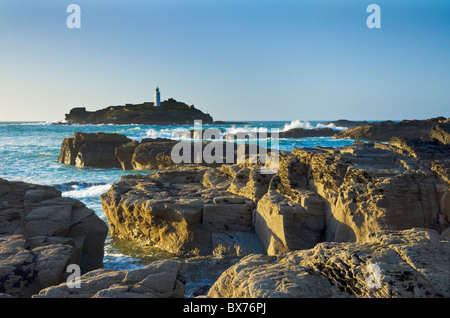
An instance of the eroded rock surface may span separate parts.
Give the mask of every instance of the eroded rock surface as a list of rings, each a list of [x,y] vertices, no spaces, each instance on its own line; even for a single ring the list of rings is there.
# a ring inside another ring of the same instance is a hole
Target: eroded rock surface
[[[178,167],[167,167],[145,176],[139,175],[123,176],[120,181],[114,184],[109,191],[101,196],[102,204],[110,225],[111,234],[125,238],[147,241],[167,251],[177,254],[189,254],[200,255],[211,254],[214,249],[219,248],[213,242],[229,242],[232,237],[240,238],[235,242],[241,252],[248,249],[245,241],[238,232],[252,232],[252,213],[255,206],[254,201],[244,196],[235,194],[227,191],[232,179],[219,169],[215,168],[196,165],[185,165]],[[227,240],[219,239],[220,233],[230,233]]]
[[[430,138],[439,140],[441,143],[446,144],[450,144],[450,120],[446,120],[438,124],[433,127],[430,134]]]
[[[253,254],[245,257],[241,261],[224,272],[207,293],[209,298],[251,298],[274,297],[299,298],[306,297],[334,297],[389,298],[393,297],[406,298],[422,298],[449,297],[450,276],[449,257],[450,242],[435,231],[428,229],[414,228],[409,230],[399,231],[383,231],[369,235],[363,242],[344,243],[340,242],[326,242],[318,244],[312,249],[293,251],[278,257]]]

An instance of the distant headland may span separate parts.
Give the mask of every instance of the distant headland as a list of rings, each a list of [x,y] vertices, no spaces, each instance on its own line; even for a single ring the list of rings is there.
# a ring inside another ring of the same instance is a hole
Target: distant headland
[[[154,125],[176,125],[191,124],[196,120],[202,120],[202,123],[207,124],[213,123],[213,118],[208,114],[203,112],[192,105],[188,105],[182,102],[177,101],[172,98],[161,102],[159,88],[155,89],[155,98],[154,102],[146,102],[139,104],[127,104],[120,106],[111,106],[95,111],[87,111],[85,107],[79,107],[71,109],[69,113],[65,115],[65,122],[68,124],[131,124]]]

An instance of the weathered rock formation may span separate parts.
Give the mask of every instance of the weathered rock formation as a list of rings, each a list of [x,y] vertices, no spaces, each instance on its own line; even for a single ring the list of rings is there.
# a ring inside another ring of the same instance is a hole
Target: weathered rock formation
[[[213,118],[208,114],[203,113],[201,110],[197,109],[192,105],[188,105],[177,101],[172,98],[162,102],[160,107],[153,107],[153,103],[133,104],[128,104],[124,106],[112,106],[99,110],[91,112],[82,107],[72,109],[69,114],[66,114],[65,119],[69,124],[130,124],[153,125],[174,125],[193,124],[195,120],[202,120],[202,124],[209,124],[213,122]]]
[[[136,141],[132,141],[116,148],[115,155],[119,162],[123,170],[152,170],[174,165],[171,156],[171,151],[177,142],[169,139],[158,138],[156,139],[144,139],[140,142]]]
[[[386,121],[377,122],[344,130],[334,134],[335,138],[345,138],[378,141],[389,141],[391,137],[412,138],[419,138],[421,137],[428,138],[433,127],[443,121],[447,118],[441,117],[424,120],[404,120],[400,122]]]
[[[274,254],[285,253],[291,250],[310,248],[324,240],[324,235],[326,223],[326,216],[325,203],[321,197],[314,192],[306,188],[292,190],[292,196],[284,194],[280,191],[281,181],[279,176],[274,176],[270,185],[269,191],[258,201],[254,219],[255,232],[263,245],[268,254]]]
[[[356,143],[355,145],[341,148],[294,149],[291,153],[284,153],[280,158],[280,166],[277,175],[273,178],[268,192],[258,201],[255,216],[255,230],[268,254],[277,254],[301,248],[313,247],[315,243],[322,241],[360,241],[370,233],[391,229],[400,230],[415,227],[422,227],[435,229],[440,232],[447,228],[450,215],[450,182],[449,147],[439,142],[425,139],[406,140],[399,138],[392,138],[389,144]]]
[[[252,254],[245,257],[241,261],[224,272],[207,293],[210,298],[262,298],[271,297],[300,298],[304,297],[341,298],[351,297],[366,298],[421,298],[450,297],[450,268],[449,264],[450,252],[450,242],[435,231],[428,229],[414,228],[409,230],[399,231],[383,231],[369,234],[364,241],[351,243],[323,242],[311,249],[294,251],[277,257]]]
[[[83,273],[88,271],[103,267],[104,244],[108,229],[106,224],[81,202],[74,199],[61,197],[61,193],[52,187],[4,180],[0,178],[0,292],[18,297],[27,297],[43,288],[59,283],[64,280],[67,275],[65,271],[68,264],[79,264]]]
[[[238,254],[248,253],[262,250],[255,236],[251,235],[252,227],[252,212],[255,205],[254,201],[242,195],[234,194],[226,190],[232,181],[226,170],[196,165],[183,165],[185,166],[164,168],[146,176],[138,175],[123,176],[119,182],[113,184],[110,190],[101,196],[102,205],[110,225],[111,234],[124,238],[146,241],[174,254],[187,255],[210,255],[215,251],[222,254],[224,250]]]
[[[431,131],[430,136],[431,139],[436,139],[440,141],[441,143],[446,144],[450,144],[450,120],[448,120],[440,123],[434,126]]]
[[[418,226],[437,229],[441,231],[447,227],[450,214],[450,206],[439,203],[448,195],[448,185],[431,169],[431,165],[424,165],[424,160],[406,155],[398,155],[394,146],[386,147],[382,144],[364,144],[350,147],[311,154],[307,151],[294,151],[301,162],[308,164],[310,168],[310,174],[309,187],[314,189],[320,196],[326,200],[329,207],[327,218],[326,240],[337,241],[354,239],[359,240],[369,233],[384,229],[405,229]]]
[[[79,280],[79,288],[74,287],[64,283],[41,290],[38,294],[33,296],[33,298],[180,298],[184,297],[185,285],[185,280],[179,270],[180,264],[176,262],[167,260],[165,261],[156,261],[144,267],[128,271],[117,271],[105,269],[98,269],[82,275]],[[75,281],[70,283],[74,285]]]

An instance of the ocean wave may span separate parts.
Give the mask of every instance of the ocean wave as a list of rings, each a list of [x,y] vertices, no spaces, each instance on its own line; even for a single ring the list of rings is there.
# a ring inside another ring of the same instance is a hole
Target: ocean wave
[[[164,138],[168,139],[177,140],[191,139],[191,136],[189,130],[185,128],[178,128],[170,129],[172,128],[156,129],[151,128],[146,130],[146,136],[149,138]]]
[[[329,128],[330,128],[334,130],[344,130],[348,128],[346,127],[335,126],[333,123],[326,124],[318,123],[317,125],[313,126],[310,122],[306,121],[294,120],[296,121],[291,121],[291,123],[285,125],[282,131],[287,131],[293,129],[299,128],[306,129]]]
[[[192,136],[190,130],[184,127],[178,127],[174,128],[164,128],[160,129],[150,128],[145,130],[145,137],[150,138],[162,138],[174,140],[191,140]],[[252,126],[247,124],[242,126],[238,125],[233,125],[229,127],[221,129],[222,133],[216,138],[220,139],[232,135],[236,135],[240,133],[256,133],[257,136],[260,133],[270,133],[275,127],[270,128],[259,126]],[[294,120],[289,123],[287,123],[277,131],[282,132],[298,128],[306,129],[329,128],[339,131],[347,129],[347,127],[343,127],[337,126],[332,123],[325,124],[323,123],[312,124],[311,122],[307,121]]]
[[[285,124],[284,129],[283,127],[282,131],[286,131],[297,128],[310,129],[314,129],[314,128],[309,122],[305,121],[295,120],[296,121],[291,121],[291,123],[287,124]]]
[[[122,133],[129,132],[140,131],[141,129],[141,127],[140,126],[136,126],[134,127],[133,127],[126,129],[119,130],[117,133]]]
[[[65,197],[69,197],[79,199],[83,198],[98,197],[103,194],[107,192],[110,188],[112,184],[100,184],[78,183],[73,183],[71,188],[67,188],[67,184],[64,192],[64,187],[55,187],[62,192],[61,196]]]
[[[233,125],[232,127],[226,129],[226,134],[230,134],[249,133],[261,133],[268,132],[268,129],[265,127],[252,127],[246,126],[240,127],[242,126],[237,126],[237,127]]]
[[[40,122],[42,121],[36,122],[18,122],[14,121],[8,122],[4,122],[0,121],[0,126],[28,126],[45,125],[50,125],[46,123],[48,122]]]
[[[348,129],[348,127],[337,126],[332,123],[327,124],[323,124],[319,123],[320,124],[317,124],[316,128],[330,128],[334,130],[338,130],[339,131]]]

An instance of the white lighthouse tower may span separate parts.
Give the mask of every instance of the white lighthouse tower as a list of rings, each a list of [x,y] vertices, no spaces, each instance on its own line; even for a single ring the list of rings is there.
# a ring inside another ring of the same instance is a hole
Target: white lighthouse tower
[[[156,107],[160,107],[160,92],[158,86],[155,91],[154,100],[154,106]]]

